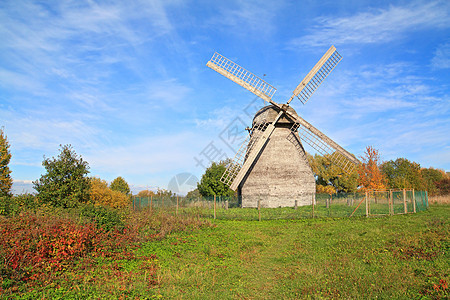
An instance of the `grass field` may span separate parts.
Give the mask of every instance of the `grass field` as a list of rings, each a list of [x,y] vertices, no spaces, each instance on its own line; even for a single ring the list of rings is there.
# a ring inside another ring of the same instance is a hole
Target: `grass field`
[[[199,227],[182,226],[161,238],[141,242],[131,258],[111,259],[96,257],[92,268],[85,268],[81,259],[75,266],[61,275],[61,280],[54,280],[50,285],[42,284],[31,289],[24,285],[13,291],[4,287],[3,298],[32,299],[126,299],[150,299],[155,298],[178,299],[361,299],[387,298],[404,299],[445,299],[449,298],[450,264],[449,221],[450,205],[432,205],[428,211],[416,214],[374,218],[361,217],[336,219],[331,218],[288,220],[251,220],[221,219]]]

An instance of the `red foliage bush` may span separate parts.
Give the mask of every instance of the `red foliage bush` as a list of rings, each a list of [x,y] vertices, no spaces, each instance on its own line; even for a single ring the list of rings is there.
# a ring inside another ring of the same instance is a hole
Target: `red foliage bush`
[[[137,233],[127,228],[120,230],[111,230],[107,232],[101,228],[97,228],[95,224],[79,224],[68,218],[41,216],[30,214],[26,214],[17,217],[9,218],[0,218],[0,271],[4,274],[9,274],[12,279],[23,281],[28,281],[37,279],[44,280],[56,272],[61,271],[71,266],[75,260],[85,257],[97,257],[132,258],[133,254],[130,250],[134,247],[137,240]]]

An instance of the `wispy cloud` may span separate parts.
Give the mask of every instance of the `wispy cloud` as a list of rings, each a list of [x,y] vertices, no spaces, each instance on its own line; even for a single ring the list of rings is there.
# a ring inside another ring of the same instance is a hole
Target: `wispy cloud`
[[[317,18],[315,26],[310,29],[306,35],[294,39],[290,41],[290,45],[296,47],[307,46],[316,47],[329,45],[330,41],[337,45],[348,44],[365,44],[386,43],[401,38],[403,34],[409,31],[415,31],[433,28],[441,29],[450,27],[450,5],[448,1],[423,1],[401,6],[391,5],[384,9],[372,9],[368,11],[359,13],[353,16],[345,17],[326,16]]]
[[[219,23],[221,27],[232,28],[236,35],[240,35],[253,34],[257,33],[261,37],[269,36],[274,33],[276,27],[274,22],[278,12],[284,5],[283,1],[276,1],[253,0],[249,1],[235,1],[232,9],[229,7],[221,9],[221,17],[213,21],[213,23]]]
[[[436,49],[434,57],[432,58],[431,63],[432,67],[436,69],[446,69],[450,68],[450,43],[444,43],[446,44],[442,44]]]

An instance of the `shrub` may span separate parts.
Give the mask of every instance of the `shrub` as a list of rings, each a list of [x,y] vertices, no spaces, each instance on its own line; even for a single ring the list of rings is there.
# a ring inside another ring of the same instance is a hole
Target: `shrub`
[[[128,206],[130,202],[129,197],[119,191],[115,191],[109,188],[106,181],[99,178],[94,177],[90,179],[90,185],[91,189],[90,194],[90,202],[96,205],[107,206],[115,208],[123,208]]]
[[[85,205],[80,212],[82,216],[87,217],[91,221],[97,225],[97,228],[102,228],[107,231],[109,231],[114,228],[121,230],[124,228],[124,224],[117,210],[101,206]]]

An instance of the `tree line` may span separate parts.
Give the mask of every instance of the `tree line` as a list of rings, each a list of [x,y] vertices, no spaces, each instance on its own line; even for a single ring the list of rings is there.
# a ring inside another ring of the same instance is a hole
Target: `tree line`
[[[328,156],[316,155],[307,154],[307,158],[316,180],[316,192],[332,194],[337,193],[347,193],[362,192],[366,190],[409,189],[413,189],[423,191],[428,191],[429,195],[445,195],[450,194],[450,176],[443,170],[432,168],[422,168],[419,163],[411,161],[405,158],[399,158],[392,160],[382,162],[379,151],[371,146],[367,146],[364,153],[360,158],[361,163],[350,173],[343,172],[341,168],[331,162]],[[218,162],[214,162],[207,168],[195,190],[188,194],[188,197],[195,197],[199,195],[206,197],[217,196],[231,196],[236,194],[219,180],[231,160],[226,160]]]
[[[77,155],[71,145],[61,146],[59,156],[50,158],[44,158],[42,164],[46,171],[40,178],[33,182],[33,186],[37,193],[12,196],[11,190],[13,181],[8,165],[11,159],[10,146],[4,131],[0,128],[0,214],[7,214],[19,206],[48,205],[57,207],[70,208],[82,205],[89,205],[119,208],[127,206],[130,202],[131,192],[128,184],[120,175],[109,184],[104,180],[94,177],[88,177],[89,171],[89,165],[81,156]],[[445,195],[450,194],[450,177],[443,170],[432,168],[422,168],[419,163],[402,158],[382,162],[378,149],[368,146],[360,159],[361,163],[350,173],[344,172],[326,156],[307,154],[308,162],[316,178],[316,193],[352,193],[372,189],[376,190],[395,189],[411,189],[428,191],[429,195]],[[214,162],[207,168],[195,190],[188,193],[187,198],[221,196],[234,196],[235,192],[219,180],[231,160]],[[159,188],[156,193],[150,190],[140,191],[138,197],[148,197],[152,196],[173,197],[173,192]]]
[[[0,128],[0,214],[7,215],[19,211],[23,208],[34,208],[44,205],[55,207],[72,208],[89,205],[95,207],[122,208],[129,205],[131,195],[129,185],[122,176],[116,178],[109,184],[103,179],[96,177],[89,177],[89,165],[81,156],[77,155],[75,151],[71,145],[61,145],[60,152],[57,157],[48,158],[44,158],[42,165],[45,169],[45,173],[38,179],[33,182],[33,187],[37,193],[33,194],[27,193],[19,195],[13,195],[11,191],[13,182],[8,164],[11,158],[10,147],[6,134]]]

